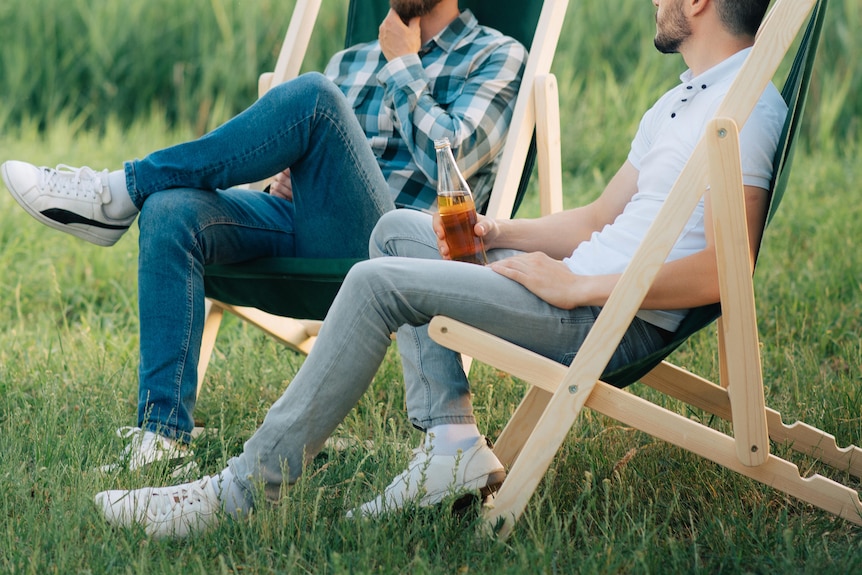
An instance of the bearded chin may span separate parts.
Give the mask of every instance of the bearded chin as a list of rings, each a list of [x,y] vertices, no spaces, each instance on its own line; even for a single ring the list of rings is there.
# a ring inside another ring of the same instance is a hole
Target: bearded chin
[[[406,24],[414,18],[424,16],[430,12],[441,0],[390,0],[390,6]]]
[[[678,39],[656,36],[654,40],[654,45],[658,51],[664,54],[673,54],[679,52],[679,48],[682,42]]]

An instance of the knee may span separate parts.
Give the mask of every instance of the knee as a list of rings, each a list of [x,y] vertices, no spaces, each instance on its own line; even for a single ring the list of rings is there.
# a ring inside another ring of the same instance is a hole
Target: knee
[[[177,242],[181,236],[190,241],[199,225],[201,214],[200,205],[191,190],[182,190],[189,193],[182,193],[176,190],[167,190],[150,195],[144,203],[138,218],[138,223],[140,231],[139,244],[141,251],[153,251],[157,253],[167,247],[165,242]]]
[[[318,72],[309,72],[301,75],[288,82],[281,83],[267,92],[264,98],[275,100],[279,104],[295,105],[297,97],[310,101],[337,102],[343,101],[343,95],[338,87],[324,75]]]
[[[398,225],[399,220],[398,215],[403,210],[395,210],[383,214],[373,228],[369,241],[369,257],[374,258],[393,255],[388,250],[388,243],[391,236],[393,228]]]
[[[398,209],[383,214],[372,231],[369,243],[369,257],[374,258],[388,256],[423,257],[433,257],[437,250],[436,243],[436,237],[433,231],[431,216],[423,212],[407,209]]]
[[[186,221],[194,210],[191,206],[189,195],[178,193],[172,190],[167,190],[150,195],[143,205],[138,219],[139,227],[143,230],[164,224],[170,224],[177,221]]]
[[[377,293],[383,285],[390,283],[389,275],[385,260],[364,260],[354,265],[349,271],[340,289],[339,293],[349,293],[359,297],[362,301],[373,299],[373,294]]]

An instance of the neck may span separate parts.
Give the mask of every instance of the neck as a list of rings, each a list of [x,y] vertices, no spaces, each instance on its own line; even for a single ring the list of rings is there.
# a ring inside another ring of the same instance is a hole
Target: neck
[[[460,15],[457,0],[443,0],[434,7],[431,12],[420,18],[421,40],[423,45],[451,24]]]
[[[692,73],[696,76],[704,72],[742,50],[753,45],[754,38],[746,35],[742,36],[733,34],[723,25],[713,3],[693,0],[686,4],[688,22],[691,29],[691,33],[681,46],[679,51]]]
[[[753,45],[753,39],[728,36],[720,40],[713,35],[704,42],[686,42],[680,49],[681,55],[694,76],[697,76],[742,50]]]

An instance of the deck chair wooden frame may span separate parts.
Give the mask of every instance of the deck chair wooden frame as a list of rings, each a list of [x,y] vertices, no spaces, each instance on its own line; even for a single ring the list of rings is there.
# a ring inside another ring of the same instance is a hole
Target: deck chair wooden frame
[[[556,97],[548,97],[555,85],[553,79],[548,77],[569,0],[543,0],[508,135],[486,213],[499,218],[513,216],[527,183],[532,162],[528,160],[536,123],[536,114],[547,114],[545,102],[556,102]],[[246,305],[235,305],[210,297],[206,299],[205,323],[198,369],[198,394],[201,389],[222,320],[226,311],[258,327],[297,352],[308,354],[314,343],[326,310],[310,309],[306,318],[288,317]],[[263,94],[273,86],[290,79],[298,74],[322,0],[299,0],[294,10],[274,71],[262,75],[259,81],[259,95]],[[328,270],[320,272],[319,259],[306,266],[306,262],[294,260],[281,278],[276,278],[269,272],[259,272],[254,265],[246,266],[248,281],[280,281],[288,276],[299,282],[308,281],[307,269],[314,269],[312,284],[318,288],[322,285],[334,294],[352,262],[344,260],[333,260]],[[557,135],[541,133],[541,141],[546,143],[537,150],[540,203],[546,211],[560,209],[562,204],[560,187],[551,180],[559,175],[559,128],[556,122]],[[494,0],[470,0],[461,6],[494,9]],[[357,4],[351,3],[350,18],[369,17]],[[534,89],[538,79],[541,85],[538,109]],[[538,122],[543,128],[550,122]]]
[[[810,13],[821,23],[825,0],[777,0],[761,27],[752,52],[671,191],[664,206],[569,368],[451,319],[438,316],[431,321],[431,336],[439,343],[516,376],[532,386],[499,438],[495,450],[511,471],[491,506],[485,509],[486,526],[504,538],[508,536],[584,406],[855,523],[862,524],[862,504],[856,491],[820,475],[802,478],[796,465],[770,452],[770,438],[851,475],[862,478],[862,450],[854,446],[839,449],[833,436],[803,423],[784,424],[779,413],[765,406],[744,207],[738,133]],[[718,321],[720,383],[716,384],[664,361],[639,380],[656,389],[732,422],[732,436],[682,416],[600,380],[603,371],[682,228],[708,185],[711,189],[720,279],[721,317]]]

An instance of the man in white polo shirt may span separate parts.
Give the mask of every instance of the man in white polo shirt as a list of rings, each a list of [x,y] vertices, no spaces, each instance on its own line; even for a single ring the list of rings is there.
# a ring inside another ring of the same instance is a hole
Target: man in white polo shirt
[[[376,516],[413,502],[422,506],[438,502],[449,492],[492,490],[506,474],[476,427],[469,386],[457,354],[434,343],[427,334],[427,324],[434,315],[447,315],[567,365],[572,361],[622,272],[631,259],[747,55],[769,0],[653,0],[657,8],[656,48],[681,54],[690,69],[681,76],[682,83],[668,92],[643,117],[627,158],[598,199],[585,206],[535,220],[480,220],[475,231],[483,236],[491,263],[486,267],[448,260],[449,251],[440,222],[423,213],[403,209],[383,215],[372,234],[370,253],[375,258],[353,267],[331,308],[312,353],[252,438],[221,473],[187,484],[164,488],[102,492],[95,499],[108,521],[118,526],[141,522],[152,535],[176,535],[214,526],[223,510],[236,516],[251,509],[255,486],[262,485],[268,499],[278,499],[285,484],[291,485],[372,381],[389,345],[391,332],[396,332],[403,360],[408,418],[426,437],[405,471],[394,479],[382,494],[349,512],[349,516]],[[708,193],[693,213],[607,368],[612,369],[638,360],[663,346],[689,308],[719,301],[718,275]],[[752,263],[764,226],[773,159],[787,109],[779,92],[770,84],[741,133],[742,167]]]

